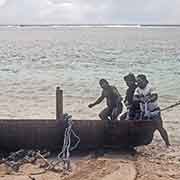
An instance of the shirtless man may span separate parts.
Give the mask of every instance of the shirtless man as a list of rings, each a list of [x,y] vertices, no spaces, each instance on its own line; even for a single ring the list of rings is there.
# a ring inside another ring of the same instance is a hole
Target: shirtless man
[[[91,108],[96,105],[99,104],[106,98],[107,106],[105,109],[100,112],[99,117],[103,120],[107,120],[105,121],[112,120],[116,120],[118,116],[122,111],[123,107],[122,102],[122,98],[118,91],[116,87],[109,85],[108,81],[104,79],[101,79],[99,82],[100,85],[103,90],[101,95],[95,102],[88,105],[89,108]]]

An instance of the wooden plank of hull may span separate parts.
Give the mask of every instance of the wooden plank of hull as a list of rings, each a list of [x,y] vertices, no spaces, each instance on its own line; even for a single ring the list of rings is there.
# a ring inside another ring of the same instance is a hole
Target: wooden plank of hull
[[[13,151],[22,148],[28,149],[35,148],[41,149],[46,148],[54,150],[58,148],[59,142],[60,144],[63,140],[63,133],[62,128],[59,129],[55,120],[0,120],[0,148],[3,150],[9,151]]]
[[[111,146],[126,147],[130,145],[135,146],[146,144],[150,143],[152,141],[153,133],[155,129],[151,121],[143,121],[139,122],[133,121],[114,121],[109,125],[103,121],[97,120],[73,120],[73,128],[81,140],[79,150],[84,150],[104,147],[105,146]],[[48,149],[52,151],[60,151],[62,147],[64,135],[65,125],[64,121],[57,121],[52,119],[48,120],[41,120],[37,119],[31,120],[29,119],[25,120],[0,120],[0,149],[7,151],[13,151],[17,150],[21,148],[28,149]],[[72,139],[72,143],[74,143],[76,139]]]

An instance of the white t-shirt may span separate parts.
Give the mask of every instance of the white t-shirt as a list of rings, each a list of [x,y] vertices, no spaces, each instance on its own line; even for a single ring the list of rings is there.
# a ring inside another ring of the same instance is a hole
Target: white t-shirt
[[[143,96],[145,98],[147,98],[147,96],[153,94],[151,93],[155,93],[155,91],[152,86],[148,83],[144,89],[142,89],[139,87],[136,88],[134,95]],[[157,101],[153,101],[155,102],[149,102],[148,105],[148,109],[149,111],[153,111],[154,109],[158,108],[158,104]],[[141,107],[144,108],[144,107],[145,106]]]

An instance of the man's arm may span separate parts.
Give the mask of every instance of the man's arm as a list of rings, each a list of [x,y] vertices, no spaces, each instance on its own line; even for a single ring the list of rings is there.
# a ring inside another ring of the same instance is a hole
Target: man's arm
[[[124,102],[125,106],[128,107],[129,105],[128,99],[129,93],[129,87],[126,91]]]
[[[125,96],[124,102],[126,105],[127,101],[127,93]]]
[[[116,93],[117,99],[117,103],[121,102],[123,99],[118,90],[116,87],[113,87],[113,91],[115,95]]]
[[[144,102],[144,96],[140,93],[138,88],[137,87],[134,93],[133,100],[134,101]]]
[[[134,94],[133,101],[141,101],[141,97],[139,95],[135,95]]]
[[[95,102],[88,105],[89,108],[91,108],[96,105],[99,104],[104,100],[105,96],[103,94],[102,92],[102,94]]]
[[[134,101],[140,101],[140,94],[138,90],[138,89],[137,87],[134,93],[133,100]]]
[[[153,102],[157,100],[158,98],[158,94],[156,93],[152,93],[149,98],[148,101],[149,102]]]

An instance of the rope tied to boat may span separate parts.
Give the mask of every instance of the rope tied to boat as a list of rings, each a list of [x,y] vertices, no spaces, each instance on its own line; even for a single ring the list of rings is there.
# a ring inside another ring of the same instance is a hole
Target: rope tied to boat
[[[175,107],[180,105],[180,101],[176,102],[176,103],[166,107],[160,110],[161,112],[166,110],[171,109]]]
[[[64,136],[64,140],[62,150],[58,155],[58,157],[57,155],[58,160],[54,165],[53,163],[53,168],[61,163],[63,163],[63,169],[68,170],[70,170],[70,152],[71,152],[77,148],[80,143],[80,139],[78,135],[74,132],[73,127],[73,125],[72,116],[67,114],[67,113],[63,115],[65,123],[66,123],[66,126]],[[77,139],[76,143],[72,146],[72,142],[71,138],[73,137]]]
[[[146,101],[140,103],[140,110],[141,110],[140,114],[140,118],[137,119],[143,120],[143,117],[146,117],[149,121],[149,119],[158,115],[159,113],[160,112],[161,112],[171,109],[180,105],[180,100],[175,103],[164,108],[163,108],[156,110],[152,111],[152,112],[148,110],[148,102]],[[128,107],[126,113],[126,118],[124,119],[129,120],[129,109]]]

